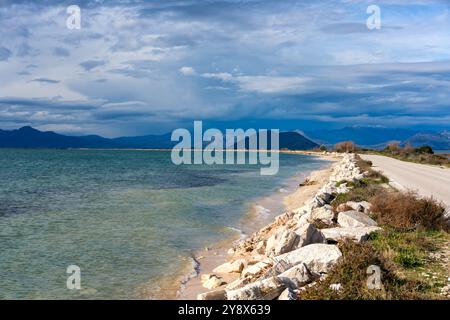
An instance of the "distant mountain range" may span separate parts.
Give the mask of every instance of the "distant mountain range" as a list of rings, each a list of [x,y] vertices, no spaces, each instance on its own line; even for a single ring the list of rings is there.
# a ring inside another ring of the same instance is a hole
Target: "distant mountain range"
[[[401,142],[404,141],[417,133],[417,131],[406,129],[398,129],[378,127],[373,127],[353,126],[351,127],[345,127],[340,129],[328,130],[319,130],[306,132],[307,136],[319,143],[328,144],[334,144],[343,141],[352,141],[361,146],[376,146],[383,145],[391,141],[397,141]]]
[[[421,131],[406,129],[378,127],[353,126],[339,129],[327,130],[318,130],[305,132],[306,137],[320,144],[331,145],[341,141],[352,141],[360,146],[378,149],[383,148],[389,143],[394,141],[403,144],[409,143],[415,147],[424,145],[428,145],[435,149],[447,150],[450,149],[450,131],[445,131],[441,132]]]
[[[356,126],[354,127],[346,127],[341,129],[308,131],[303,134],[299,132],[280,132],[279,149],[308,150],[323,144],[329,146],[341,141],[352,141],[361,146],[373,148],[383,148],[390,142],[395,141],[404,145],[409,142],[413,147],[428,145],[435,149],[450,150],[450,131],[435,132],[427,131],[420,132],[414,130]],[[49,131],[41,131],[27,126],[14,130],[0,130],[0,148],[132,148],[155,149],[170,149],[178,143],[171,141],[171,134],[137,136],[133,137],[105,138],[97,135],[75,136],[68,136]]]
[[[410,143],[413,146],[429,145],[436,150],[450,150],[450,131],[445,131],[438,133],[418,133],[406,140],[406,143]]]
[[[171,141],[171,134],[138,136],[134,137],[122,137],[110,139],[95,135],[81,136],[69,136],[60,134],[50,131],[44,132],[27,126],[14,130],[0,130],[0,148],[60,148],[64,149],[71,148],[132,148],[155,149],[169,149],[175,146],[178,142]],[[298,132],[280,132],[279,149],[302,150],[307,150],[319,146],[316,143],[306,138]]]

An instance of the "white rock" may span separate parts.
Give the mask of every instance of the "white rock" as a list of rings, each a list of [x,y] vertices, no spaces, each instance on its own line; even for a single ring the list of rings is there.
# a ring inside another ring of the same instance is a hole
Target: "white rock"
[[[268,269],[273,265],[273,261],[270,259],[266,259],[264,260],[259,262],[255,264],[249,266],[242,271],[242,276],[245,277],[254,277],[262,273]]]
[[[222,278],[216,276],[212,276],[202,284],[203,286],[204,287],[208,289],[214,289],[221,286],[226,283],[222,280]]]
[[[342,289],[342,285],[339,283],[335,283],[337,284],[330,284],[329,288],[330,286],[330,290],[331,289],[338,292]]]
[[[309,206],[307,205],[305,205],[301,207],[294,210],[293,212],[298,215],[300,216],[304,216],[303,215],[308,213],[312,211],[311,210]]]
[[[226,291],[223,289],[219,290],[218,290],[202,293],[197,296],[197,300],[226,300]]]
[[[331,206],[327,205],[324,206],[319,208],[314,209],[311,214],[311,219],[315,221],[316,220],[322,221],[323,223],[331,225],[333,223],[334,215]]]
[[[323,200],[324,204],[322,205],[328,204],[332,201],[333,197],[332,194],[325,192],[321,191],[316,196],[318,199]]]
[[[213,270],[214,273],[240,273],[243,269],[245,264],[245,260],[243,259],[239,259],[237,260],[232,262],[228,262],[223,264],[219,266],[214,269]]]
[[[311,223],[307,223],[296,229],[295,232],[298,236],[298,239],[296,245],[297,248],[303,247],[313,243],[325,243],[325,238],[323,234],[312,224]]]
[[[286,286],[293,289],[301,287],[312,281],[314,277],[303,262],[293,267],[277,276],[286,284]]]
[[[266,255],[270,257],[271,256],[277,255],[291,251],[294,247],[298,241],[298,235],[294,232],[290,230],[281,230],[270,237],[267,242],[266,249]]]
[[[296,300],[296,292],[293,290],[289,288],[286,288],[279,296],[277,299],[278,300]]]
[[[267,279],[261,280],[247,285],[242,288],[237,289],[233,290],[227,290],[227,300],[270,300],[274,299],[279,296],[286,287],[282,281],[276,277],[272,277]]]
[[[320,244],[311,244],[276,257],[275,256],[274,260],[287,266],[292,267],[301,263],[304,263],[310,272],[321,273],[325,273],[341,258],[342,254],[338,247],[336,245]]]
[[[352,201],[348,201],[347,203],[346,201],[346,205],[354,210],[361,212],[368,213],[370,212],[371,205],[370,203],[366,201],[356,202]]]
[[[348,239],[359,243],[367,240],[370,233],[382,229],[373,225],[368,227],[342,227],[330,228],[322,229],[321,231],[325,237],[327,241],[333,240],[331,241],[336,241]]]
[[[246,258],[247,260],[247,266],[253,265],[257,263],[268,259],[267,258],[264,254],[256,254],[258,255],[253,255]]]
[[[210,274],[202,274],[201,277],[201,281],[202,283],[207,281],[213,276]]]
[[[239,278],[231,282],[225,286],[226,289],[231,290],[232,290],[244,287],[246,285],[251,282],[250,278],[246,278],[242,277],[244,278]]]
[[[313,222],[311,218],[311,213],[309,213],[302,216],[298,219],[296,227],[299,228],[308,223]]]
[[[338,219],[337,219],[340,226],[345,227],[356,227],[373,226],[377,226],[377,223],[372,219],[364,213],[353,210],[349,211],[345,211],[338,214]]]
[[[347,186],[347,183],[343,183],[339,185],[340,186],[336,188],[336,192],[340,194],[345,193],[346,193],[350,190]]]
[[[306,202],[306,205],[312,210],[316,208],[320,207],[326,204],[326,202],[322,199],[316,196]]]
[[[255,248],[255,251],[260,254],[265,254],[266,250],[266,241],[264,240],[258,242]]]
[[[292,218],[295,214],[293,211],[289,211],[277,216],[274,220],[275,224],[279,225],[283,225]]]

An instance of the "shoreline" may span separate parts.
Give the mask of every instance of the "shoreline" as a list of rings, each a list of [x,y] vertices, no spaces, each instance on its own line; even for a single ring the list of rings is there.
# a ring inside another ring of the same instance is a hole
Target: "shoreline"
[[[288,190],[281,191],[280,189],[265,197],[252,201],[251,209],[242,217],[241,223],[240,234],[222,240],[208,248],[194,252],[193,261],[198,262],[196,274],[192,276],[192,271],[186,270],[186,274],[191,274],[187,279],[177,279],[180,287],[173,299],[196,300],[198,295],[208,290],[202,284],[202,275],[211,273],[214,268],[228,261],[230,257],[229,250],[240,240],[244,240],[251,237],[260,230],[265,228],[272,224],[275,218],[284,212],[294,210],[301,206],[327,183],[333,167],[338,160],[336,156],[332,154],[326,154],[313,152],[283,151],[283,153],[305,154],[318,157],[329,162],[323,168],[307,172],[297,172],[287,180]],[[237,274],[223,275],[225,281],[229,283],[237,279]],[[299,187],[299,183],[306,181],[304,180],[314,181],[314,184]],[[263,212],[267,210],[270,212]]]

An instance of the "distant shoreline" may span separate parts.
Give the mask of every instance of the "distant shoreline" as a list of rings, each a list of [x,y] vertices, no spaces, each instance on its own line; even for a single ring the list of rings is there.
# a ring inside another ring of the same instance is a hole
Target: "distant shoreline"
[[[274,152],[286,154],[295,154],[316,155],[318,156],[327,154],[327,152],[318,152],[310,150],[280,150],[258,149],[217,149],[214,151],[223,152]],[[83,150],[87,151],[91,150],[100,151],[147,151],[170,152],[176,150],[200,151],[204,151],[206,149],[181,149],[175,148],[171,149],[151,148],[68,148],[66,149],[54,149],[57,150]],[[52,148],[41,148],[43,149],[52,150]],[[25,148],[16,148],[19,149],[27,149]],[[29,149],[34,149],[33,147]]]
[[[71,151],[69,150],[90,151],[130,151],[169,152],[176,150],[202,151],[206,149],[181,149],[173,148],[175,149],[153,148],[34,148],[36,147],[29,148],[19,147],[21,148],[7,147],[0,147],[0,150],[62,150]],[[319,156],[328,154],[328,152],[320,152],[309,150],[280,150],[258,149],[218,149],[215,151],[222,152],[273,152],[285,154],[296,154],[315,155]]]

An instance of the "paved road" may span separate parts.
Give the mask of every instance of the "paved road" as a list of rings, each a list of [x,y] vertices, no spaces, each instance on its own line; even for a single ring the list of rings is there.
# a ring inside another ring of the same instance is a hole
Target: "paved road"
[[[406,162],[391,158],[377,155],[360,155],[363,159],[372,161],[374,169],[381,171],[390,179],[394,186],[400,188],[404,188],[416,190],[420,195],[427,196],[432,196],[436,199],[443,201],[446,205],[450,207],[450,169],[446,168],[446,169],[434,166]]]

